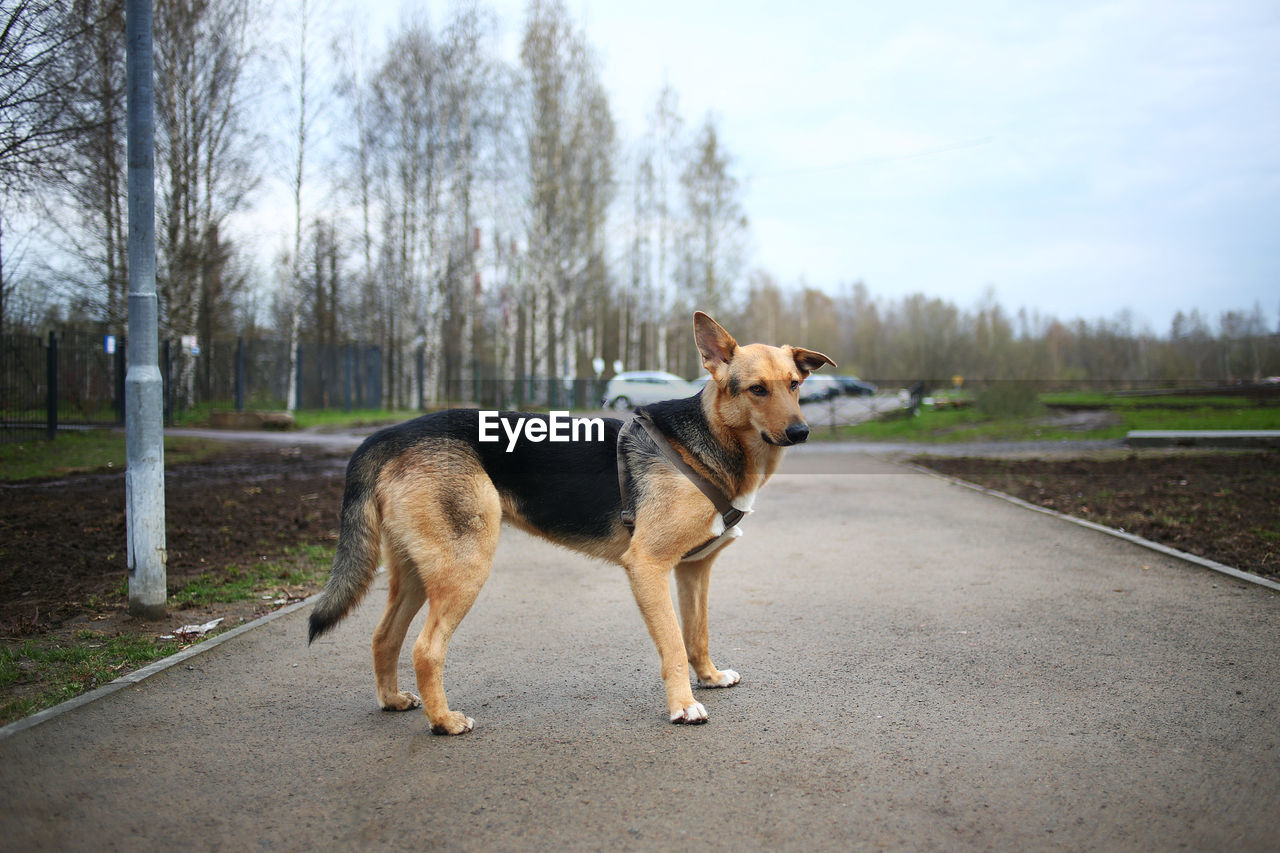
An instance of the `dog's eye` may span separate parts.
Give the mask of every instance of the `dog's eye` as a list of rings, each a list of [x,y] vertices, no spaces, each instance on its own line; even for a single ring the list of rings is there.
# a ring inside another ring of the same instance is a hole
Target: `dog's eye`
[[[799,388],[800,382],[796,380],[792,380],[790,384],[790,390],[795,391]]]
[[[767,388],[761,384],[757,384],[750,386],[748,390],[753,394],[757,396],[763,397],[768,395]]]

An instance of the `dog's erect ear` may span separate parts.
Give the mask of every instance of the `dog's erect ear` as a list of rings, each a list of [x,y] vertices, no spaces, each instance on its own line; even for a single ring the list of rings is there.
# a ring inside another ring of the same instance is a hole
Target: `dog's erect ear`
[[[836,367],[836,363],[826,355],[818,352],[798,347],[789,347],[799,370],[806,376],[811,372],[818,369],[824,364]]]
[[[719,371],[731,361],[738,345],[735,339],[706,313],[699,311],[694,316],[695,341],[703,360],[703,364],[713,377],[720,378]]]

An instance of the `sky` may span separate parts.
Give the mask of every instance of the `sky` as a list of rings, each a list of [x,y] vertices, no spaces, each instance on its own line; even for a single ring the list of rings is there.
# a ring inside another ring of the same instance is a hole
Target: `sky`
[[[1014,2],[733,2],[567,0],[567,7],[601,60],[601,73],[623,141],[639,140],[664,81],[675,89],[688,127],[714,116],[738,178],[751,228],[748,268],[761,268],[785,285],[806,284],[827,289],[862,280],[873,295],[890,299],[923,292],[971,309],[990,292],[1007,311],[1022,308],[1063,319],[1113,317],[1127,308],[1137,323],[1166,334],[1174,311],[1198,309],[1215,319],[1223,311],[1261,305],[1271,327],[1280,326],[1280,5],[1273,0]],[[515,60],[524,0],[490,2],[502,23],[504,50]],[[397,0],[370,7],[369,26],[386,31],[402,14]],[[405,0],[438,27],[448,16],[445,0]]]

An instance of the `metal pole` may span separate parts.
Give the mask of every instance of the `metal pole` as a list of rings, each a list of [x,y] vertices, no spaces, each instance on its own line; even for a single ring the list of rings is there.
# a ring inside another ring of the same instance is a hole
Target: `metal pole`
[[[126,0],[129,236],[128,241],[129,270],[128,327],[129,364],[126,379],[126,439],[127,443],[126,502],[130,613],[145,618],[162,618],[166,609],[166,558],[163,449],[163,384],[158,361],[158,307],[155,276],[152,0]]]
[[[58,418],[58,344],[56,332],[50,331],[46,353],[47,357],[46,368],[46,439],[52,441],[56,438]]]

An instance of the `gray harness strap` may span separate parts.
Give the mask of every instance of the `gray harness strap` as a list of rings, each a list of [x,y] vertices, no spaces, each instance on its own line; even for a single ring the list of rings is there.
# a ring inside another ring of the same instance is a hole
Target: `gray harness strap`
[[[624,426],[619,434],[617,450],[617,463],[620,492],[622,500],[621,521],[628,530],[633,530],[635,525],[635,511],[631,503],[627,481],[627,471],[622,447],[624,435],[638,424],[644,429],[664,458],[697,487],[712,503],[721,515],[725,529],[723,533],[692,549],[683,556],[682,560],[703,556],[715,549],[708,547],[720,542],[746,513],[732,505],[731,501],[720,488],[690,466],[645,413],[641,412]]]

